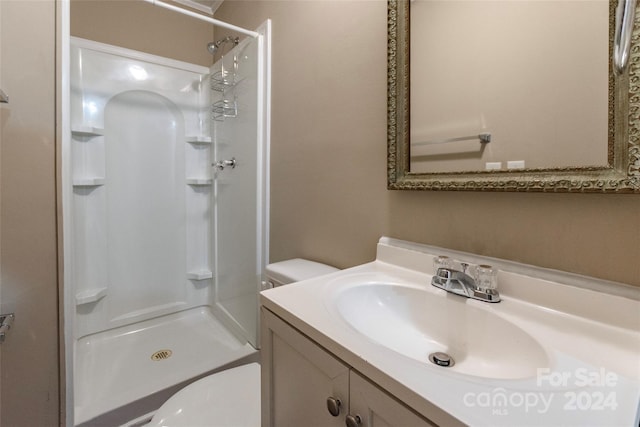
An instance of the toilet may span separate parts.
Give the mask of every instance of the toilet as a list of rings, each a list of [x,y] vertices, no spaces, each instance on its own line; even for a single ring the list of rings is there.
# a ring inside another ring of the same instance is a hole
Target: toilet
[[[260,427],[260,364],[251,363],[210,375],[190,384],[171,397],[156,411],[151,420],[145,427],[193,427],[197,426],[218,427]],[[297,258],[271,264],[266,267],[266,275],[271,288],[334,272],[339,270],[328,265]]]

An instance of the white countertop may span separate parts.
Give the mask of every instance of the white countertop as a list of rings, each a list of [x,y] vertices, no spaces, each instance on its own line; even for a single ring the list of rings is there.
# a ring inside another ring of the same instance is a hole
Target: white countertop
[[[506,271],[500,271],[499,284],[503,301],[496,304],[464,299],[464,303],[492,312],[516,325],[543,345],[551,362],[532,377],[521,379],[489,379],[462,374],[402,355],[362,335],[342,318],[332,304],[332,297],[346,287],[365,283],[424,284],[425,290],[441,297],[464,298],[448,294],[430,285],[433,255],[435,248],[382,238],[376,261],[321,277],[265,291],[261,295],[262,305],[417,411],[438,424],[462,423],[472,425],[503,426],[637,426],[639,421],[640,389],[640,304],[635,289],[620,287],[614,294],[601,292],[607,286],[594,279],[571,276],[569,285],[554,282],[555,274],[546,270],[542,272],[544,280],[531,276],[541,269],[506,262]],[[472,255],[472,262],[483,258]],[[562,280],[564,275],[558,272],[557,277]]]

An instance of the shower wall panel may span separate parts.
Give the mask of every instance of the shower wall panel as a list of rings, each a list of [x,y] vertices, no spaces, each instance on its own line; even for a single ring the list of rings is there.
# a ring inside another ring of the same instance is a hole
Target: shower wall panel
[[[211,215],[212,180],[210,169],[211,145],[209,118],[209,85],[206,68],[80,39],[73,39],[71,54],[71,99],[73,210],[64,214],[72,216],[73,225],[71,246],[72,262],[72,287],[76,301],[76,338],[209,303],[212,280]]]
[[[107,315],[111,321],[137,317],[144,312],[154,312],[161,308],[181,308],[187,301],[187,286],[180,286],[185,282],[186,260],[185,218],[186,214],[185,194],[184,123],[181,112],[171,101],[153,92],[136,90],[124,92],[113,97],[105,107],[105,129],[109,130],[105,138],[107,182],[105,186],[107,199],[107,269],[109,276],[109,297],[111,302]]]

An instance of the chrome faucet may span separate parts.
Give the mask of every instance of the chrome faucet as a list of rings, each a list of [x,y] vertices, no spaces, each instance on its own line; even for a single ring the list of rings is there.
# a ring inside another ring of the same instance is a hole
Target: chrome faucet
[[[498,302],[501,300],[498,291],[493,288],[484,288],[479,286],[476,280],[467,273],[469,264],[465,263],[460,263],[462,271],[457,270],[450,267],[443,267],[437,268],[436,273],[432,279],[431,284],[448,292],[458,295],[487,302]],[[489,266],[478,266],[486,268]]]

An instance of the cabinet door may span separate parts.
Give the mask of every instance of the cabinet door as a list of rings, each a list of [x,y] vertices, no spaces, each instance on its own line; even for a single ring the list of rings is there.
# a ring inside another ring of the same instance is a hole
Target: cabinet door
[[[261,311],[262,323],[262,427],[287,427],[316,426],[321,427],[344,426],[346,412],[349,407],[348,395],[349,367],[330,354],[267,310],[263,307]],[[340,400],[339,413],[334,416],[328,411],[327,402],[329,398]]]
[[[418,415],[406,406],[384,391],[354,371],[350,372],[350,406],[349,415],[355,418],[359,417],[361,427],[421,427],[434,426],[436,425]]]

